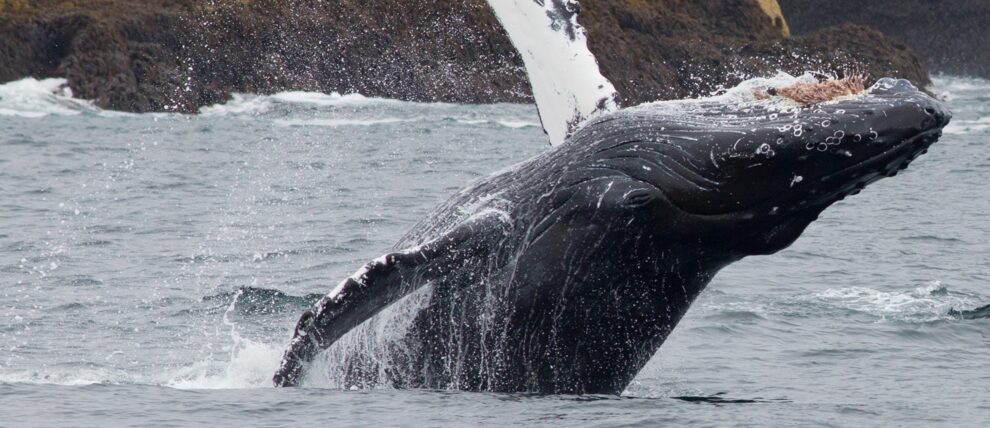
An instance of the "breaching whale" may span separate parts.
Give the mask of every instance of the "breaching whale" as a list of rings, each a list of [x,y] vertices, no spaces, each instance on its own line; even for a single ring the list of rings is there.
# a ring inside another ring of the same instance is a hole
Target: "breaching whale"
[[[377,333],[380,340],[372,347],[335,348],[344,384],[546,393],[621,393],[669,335],[693,301],[720,269],[747,256],[772,254],[790,245],[825,208],[877,180],[898,173],[939,138],[951,115],[942,104],[903,80],[881,79],[868,90],[825,102],[803,105],[781,97],[753,95],[761,80],[715,98],[654,103],[619,110],[613,87],[593,68],[568,68],[567,61],[589,64],[583,29],[577,24],[575,3],[562,0],[493,0],[489,1],[527,64],[542,121],[554,147],[537,157],[473,183],[441,205],[397,243],[393,251],[365,265],[301,316],[274,379],[275,386],[297,386],[316,355],[348,335]],[[407,321],[366,327],[397,301],[410,314]],[[540,50],[556,51],[547,64]]]

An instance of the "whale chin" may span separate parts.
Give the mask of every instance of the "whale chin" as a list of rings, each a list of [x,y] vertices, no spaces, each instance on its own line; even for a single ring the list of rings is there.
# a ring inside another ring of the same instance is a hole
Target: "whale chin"
[[[822,210],[815,211],[809,210],[805,213],[801,213],[773,223],[764,231],[759,233],[736,248],[737,254],[736,258],[774,254],[792,245],[803,233],[808,226],[817,219]]]

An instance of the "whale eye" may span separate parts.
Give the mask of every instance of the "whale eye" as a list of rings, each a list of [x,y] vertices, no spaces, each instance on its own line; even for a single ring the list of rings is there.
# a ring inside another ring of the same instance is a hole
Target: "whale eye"
[[[657,199],[657,194],[653,191],[645,189],[635,189],[628,192],[623,195],[623,205],[630,208],[637,209],[649,206]]]

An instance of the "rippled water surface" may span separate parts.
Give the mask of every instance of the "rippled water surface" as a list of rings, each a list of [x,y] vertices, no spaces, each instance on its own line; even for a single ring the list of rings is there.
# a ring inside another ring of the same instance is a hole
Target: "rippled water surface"
[[[940,143],[895,179],[884,180],[826,211],[793,247],[774,256],[747,258],[720,273],[623,397],[540,396],[439,391],[342,391],[315,386],[277,391],[268,385],[298,312],[363,263],[381,254],[430,209],[469,181],[539,153],[547,147],[532,106],[423,104],[309,93],[241,97],[196,116],[123,114],[101,111],[57,91],[58,82],[29,80],[0,85],[0,426],[175,425],[422,425],[427,426],[528,424],[606,426],[706,425],[983,426],[990,420],[990,318],[965,319],[951,312],[990,305],[990,81],[942,78],[934,89],[945,96],[956,116]]]

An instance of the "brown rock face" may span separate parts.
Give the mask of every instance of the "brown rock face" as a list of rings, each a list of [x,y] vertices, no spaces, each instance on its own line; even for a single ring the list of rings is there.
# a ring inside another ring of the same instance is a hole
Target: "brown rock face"
[[[793,32],[797,34],[809,33],[824,27],[844,23],[852,23],[871,27],[881,31],[895,41],[907,45],[922,56],[927,67],[934,71],[960,75],[969,75],[990,78],[990,0],[873,0],[865,1],[843,0],[779,0],[780,4]]]
[[[522,63],[484,0],[412,0],[377,2],[350,0],[90,0],[83,7],[69,1],[43,0],[13,4],[0,2],[0,82],[26,77],[66,77],[77,97],[92,99],[101,107],[131,111],[195,111],[201,106],[225,101],[232,92],[268,93],[285,90],[332,91],[419,101],[479,102],[519,102],[532,100]],[[783,38],[783,22],[771,19],[756,0],[584,0],[581,21],[589,29],[591,50],[596,54],[603,72],[624,95],[626,104],[706,94],[749,77],[775,74],[777,70],[799,73],[808,70],[845,74],[906,77],[920,84],[929,83],[924,69],[909,50],[886,40],[880,33],[860,27],[831,28],[806,37]]]
[[[842,76],[858,73],[874,79],[887,76],[906,78],[922,86],[930,83],[926,71],[916,56],[904,47],[893,44],[877,31],[855,26],[832,27],[803,37],[784,38],[779,27],[751,1],[723,0],[716,1],[672,0],[649,2],[631,0],[593,1],[583,1],[585,12],[582,21],[589,30],[590,47],[598,59],[604,75],[610,79],[629,104],[662,99],[675,99],[708,94],[722,87],[733,86],[750,77],[774,75],[778,70],[794,74],[815,71]]]
[[[126,2],[107,0],[94,0],[83,9],[68,1],[34,0],[0,10],[0,82],[27,77],[65,77],[76,97],[94,100],[97,105],[105,108],[129,111],[163,111],[177,99],[182,99],[181,84],[186,76],[182,73],[177,54],[182,44],[181,23],[183,10],[179,1]]]

